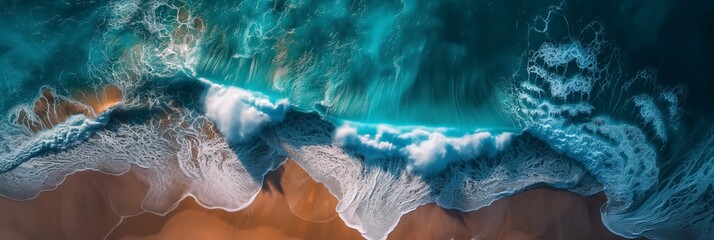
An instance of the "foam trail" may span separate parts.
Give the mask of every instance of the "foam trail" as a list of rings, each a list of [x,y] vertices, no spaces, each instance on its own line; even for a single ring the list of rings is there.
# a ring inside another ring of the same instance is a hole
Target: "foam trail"
[[[550,37],[528,58],[527,79],[521,83],[514,84],[514,114],[527,131],[545,142],[554,149],[578,161],[601,183],[609,202],[602,209],[602,219],[608,228],[618,235],[633,238],[643,236],[653,239],[677,239],[681,238],[706,239],[713,233],[710,207],[711,197],[710,166],[714,160],[711,156],[711,129],[702,134],[696,134],[687,142],[673,141],[669,135],[679,131],[682,87],[670,88],[656,85],[656,72],[649,68],[638,72],[631,79],[622,79],[622,72],[617,71],[621,64],[617,49],[609,48],[604,39],[604,27],[597,21],[586,26],[580,34],[591,38],[571,36],[560,43],[549,42]],[[548,34],[551,22],[566,21],[561,6],[551,9],[552,15],[564,18],[540,18],[546,24],[534,32]],[[664,163],[674,164],[665,171],[661,169]],[[708,127],[712,123],[702,123]]]
[[[151,114],[144,124],[122,124],[114,120],[103,128],[98,128],[82,143],[63,150],[35,156],[4,173],[0,177],[5,184],[0,188],[2,195],[16,199],[32,198],[44,190],[51,189],[62,182],[66,175],[89,169],[98,170],[108,173],[117,174],[127,171],[131,165],[137,165],[148,170],[147,181],[152,187],[142,205],[145,210],[164,213],[172,208],[183,196],[192,195],[208,206],[221,207],[228,209],[240,209],[249,204],[262,185],[262,177],[269,171],[277,167],[286,158],[271,150],[261,139],[254,139],[241,144],[230,145],[212,126],[209,120],[192,112],[182,112],[169,121],[157,113]]]
[[[679,154],[675,155],[680,164],[675,171],[662,182],[660,187],[636,209],[628,212],[608,214],[608,218],[602,218],[608,228],[621,235],[632,238],[640,236],[644,236],[650,239],[675,239],[679,238],[694,239],[708,239],[714,231],[711,223],[714,222],[714,210],[708,206],[714,199],[712,195],[714,183],[714,152],[714,128],[703,128],[701,133],[689,140],[690,146],[685,146]]]
[[[283,122],[270,129],[264,136],[270,144],[281,149],[299,164],[317,181],[323,183],[339,200],[337,211],[349,226],[358,229],[367,239],[384,239],[396,225],[400,216],[422,205],[435,202],[441,206],[466,211],[477,209],[487,205],[499,198],[513,194],[532,186],[547,185],[571,190],[587,196],[601,190],[600,186],[584,168],[567,157],[554,151],[533,137],[526,135],[512,136],[511,142],[503,147],[502,151],[492,154],[480,154],[464,159],[453,158],[451,162],[444,156],[433,160],[445,162],[443,170],[429,174],[407,170],[409,165],[414,163],[409,159],[408,150],[401,154],[393,146],[408,146],[409,138],[403,138],[400,143],[400,136],[419,135],[424,143],[428,140],[429,132],[418,130],[400,133],[381,126],[379,137],[371,138],[354,134],[350,127],[337,128],[317,115],[291,112]],[[468,135],[462,139],[472,139],[474,135]],[[473,153],[466,149],[463,156]],[[449,143],[459,143],[458,137]],[[346,139],[349,147],[343,148]],[[342,137],[333,139],[335,133]],[[431,149],[422,145],[424,151]],[[350,138],[359,141],[350,143]],[[415,143],[413,147],[421,146]]]
[[[0,157],[0,159],[4,159],[0,163],[0,173],[4,173],[12,169],[34,157],[50,152],[68,149],[77,145],[88,139],[93,133],[104,127],[108,121],[111,110],[107,110],[95,119],[90,118],[83,115],[74,115],[70,117],[64,122],[47,131],[41,132],[30,140],[22,143],[23,144]]]

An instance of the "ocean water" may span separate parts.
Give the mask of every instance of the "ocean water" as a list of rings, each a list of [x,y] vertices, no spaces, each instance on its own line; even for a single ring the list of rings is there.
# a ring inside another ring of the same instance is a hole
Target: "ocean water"
[[[0,195],[19,200],[30,199],[59,185],[68,174],[91,169],[113,174],[125,173],[133,164],[149,170],[151,188],[141,207],[158,214],[170,210],[179,198],[192,195],[205,206],[237,210],[248,206],[260,189],[265,174],[291,158],[339,199],[338,215],[368,239],[383,239],[396,225],[400,216],[428,202],[465,211],[479,209],[496,200],[535,187],[550,186],[588,196],[603,191],[609,200],[601,210],[603,223],[614,233],[626,237],[643,236],[652,239],[705,239],[714,234],[714,115],[711,109],[714,74],[714,4],[704,1],[487,1],[465,0],[433,1],[414,0],[390,1],[290,1],[0,1],[0,113]]]

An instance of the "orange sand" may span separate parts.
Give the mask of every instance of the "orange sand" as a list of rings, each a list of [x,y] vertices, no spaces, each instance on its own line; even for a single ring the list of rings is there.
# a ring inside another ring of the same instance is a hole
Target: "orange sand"
[[[142,170],[138,168],[132,168],[129,172],[119,176],[115,176],[93,171],[87,171],[74,174],[68,177],[57,189],[42,193],[35,199],[23,201],[17,201],[0,197],[0,239],[8,240],[21,239],[103,239],[111,229],[119,223],[121,216],[140,214],[140,203],[148,190],[148,186],[142,183],[137,176]]]
[[[148,213],[128,218],[110,235],[108,239],[268,239],[362,239],[357,231],[346,226],[334,210],[338,200],[329,193],[323,185],[314,181],[293,161],[289,161],[279,169],[267,175],[263,189],[258,195],[253,203],[243,210],[236,212],[229,212],[218,209],[211,210],[203,208],[192,198],[184,199],[175,210],[163,217]]]
[[[283,167],[268,176],[264,190],[259,194],[254,203],[242,211],[232,212],[205,209],[191,199],[184,200],[179,207],[166,216],[158,216],[148,213],[126,219],[109,238],[112,239],[286,239],[362,239],[355,230],[345,227],[334,211],[337,201],[323,185],[315,182],[293,161],[289,161]],[[535,189],[496,201],[490,206],[479,210],[465,213],[455,210],[444,209],[434,204],[425,205],[403,216],[395,230],[389,235],[389,239],[546,239],[622,239],[606,230],[600,221],[599,207],[605,202],[604,198],[596,197],[585,198],[569,192],[547,189]]]
[[[75,97],[76,101],[57,95],[51,90],[47,88],[43,89],[41,95],[32,106],[32,108],[27,110],[20,110],[15,121],[20,124],[26,126],[30,131],[37,132],[49,129],[65,121],[69,116],[77,114],[82,114],[89,117],[94,117],[116,103],[122,100],[122,91],[117,87],[112,85],[108,85],[98,94],[90,94],[78,92]],[[33,114],[36,118],[31,117]]]
[[[346,226],[334,211],[337,201],[322,184],[315,182],[293,161],[289,160],[286,164],[266,176],[266,183],[254,202],[245,209],[235,212],[204,208],[192,198],[185,199],[172,211],[165,216],[146,213],[124,219],[120,224],[118,215],[133,215],[139,212],[139,205],[148,188],[139,179],[144,170],[136,168],[121,176],[112,176],[90,171],[72,175],[55,190],[43,193],[36,199],[20,202],[0,198],[0,239],[101,239],[114,225],[119,224],[107,239],[363,239],[357,231]],[[567,192],[549,189],[535,189],[499,200],[490,206],[479,210],[466,213],[454,210],[446,210],[434,204],[422,206],[402,217],[398,225],[388,238],[397,239],[621,239],[605,229],[600,221],[598,208],[606,201],[600,197],[583,197]]]
[[[568,192],[557,190],[541,188],[528,191],[498,200],[489,206],[475,211],[467,212],[444,209],[432,203],[418,208],[402,217],[399,224],[389,236],[389,239],[506,239],[512,240],[541,239],[624,239],[609,232],[601,222],[599,209],[606,200],[598,197],[584,197]]]
[[[113,85],[106,85],[99,94],[93,94],[77,93],[75,98],[92,108],[97,115],[122,100],[122,91],[117,87]]]

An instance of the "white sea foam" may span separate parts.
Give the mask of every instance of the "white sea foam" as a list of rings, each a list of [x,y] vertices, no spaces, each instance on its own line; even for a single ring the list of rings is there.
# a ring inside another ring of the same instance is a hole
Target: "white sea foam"
[[[369,161],[374,161],[392,157],[402,157],[409,160],[408,169],[424,175],[432,175],[440,172],[449,164],[455,161],[474,159],[484,155],[493,156],[505,148],[511,140],[511,133],[502,133],[498,135],[493,135],[489,132],[482,131],[457,137],[448,137],[438,129],[429,130],[424,128],[418,128],[403,132],[401,130],[384,125],[377,126],[376,134],[359,134],[358,128],[352,127],[349,123],[345,123],[335,131],[335,142],[343,147],[357,149]]]
[[[204,103],[206,115],[215,122],[217,126],[226,137],[231,141],[235,143],[242,143],[250,140],[265,127],[273,123],[281,121],[289,107],[288,101],[284,99],[279,100],[274,103],[265,95],[234,87],[226,87],[211,83],[206,80],[202,80],[210,84],[204,99]]]
[[[497,199],[520,191],[531,186],[544,184],[567,189],[583,194],[593,194],[601,189],[583,167],[562,154],[557,153],[533,137],[508,134],[493,135],[487,132],[480,132],[459,137],[450,137],[441,129],[414,129],[403,131],[385,126],[376,126],[374,137],[357,134],[358,130],[347,126],[338,128],[314,113],[305,113],[293,111],[279,112],[281,118],[273,118],[250,136],[243,133],[241,140],[230,144],[217,132],[210,132],[210,120],[187,108],[169,116],[168,121],[156,111],[138,124],[122,124],[116,121],[98,128],[81,144],[58,151],[51,151],[31,158],[9,171],[0,174],[0,180],[8,184],[0,185],[0,194],[18,199],[32,198],[44,190],[51,189],[61,183],[66,175],[82,170],[93,169],[113,174],[124,173],[132,164],[147,169],[146,181],[151,187],[141,206],[146,210],[158,213],[169,211],[184,196],[194,196],[205,206],[238,210],[248,205],[260,189],[264,174],[280,165],[288,157],[293,158],[317,181],[325,184],[340,201],[337,210],[348,225],[361,231],[365,237],[372,239],[384,239],[402,215],[422,205],[435,202],[444,207],[471,210],[486,206]],[[247,107],[268,106],[271,111],[277,111],[276,104],[256,99]],[[222,114],[241,115],[245,108],[229,107]],[[216,123],[222,133],[230,130],[240,131],[244,129],[219,127],[218,119]],[[379,158],[369,158],[378,151],[382,152]],[[121,111],[126,105],[119,105],[115,111]],[[353,144],[347,148],[339,142]],[[427,162],[419,162],[424,155]],[[411,172],[410,167],[419,168]]]
[[[95,131],[81,144],[73,144],[71,148],[65,148],[61,151],[48,151],[40,155],[36,155],[8,171],[0,174],[0,180],[4,183],[0,188],[0,194],[16,199],[24,199],[33,198],[43,190],[52,189],[62,182],[66,175],[85,170],[99,170],[106,173],[119,174],[127,171],[132,164],[146,169],[150,173],[145,176],[147,182],[151,187],[141,206],[146,210],[158,213],[164,213],[169,210],[184,196],[189,195],[196,196],[203,205],[236,210],[247,206],[261,188],[263,176],[283,162],[286,158],[268,147],[265,142],[259,139],[253,139],[242,144],[236,144],[233,148],[218,134],[210,135],[203,132],[202,128],[209,120],[194,113],[185,112],[181,114],[186,118],[167,123],[154,116],[145,124],[133,125],[117,124],[107,128],[100,128]]]
[[[503,134],[494,136],[485,132],[466,135],[460,138],[453,138],[420,129],[402,132],[385,126],[363,126],[359,129],[371,127],[375,135],[357,134],[356,128],[346,125],[336,128],[315,114],[290,113],[283,122],[267,129],[263,136],[269,144],[280,148],[308,172],[313,179],[324,184],[339,200],[337,211],[346,224],[359,230],[368,239],[384,239],[396,225],[402,215],[428,203],[436,203],[444,207],[467,211],[481,208],[502,197],[510,195],[535,185],[547,185],[567,189],[586,195],[601,191],[599,185],[583,167],[564,155],[557,153],[541,142],[530,136]],[[461,149],[450,159],[439,154],[432,155],[433,164],[443,169],[427,175],[417,171],[408,170],[415,162],[406,147],[410,146],[416,151],[439,153],[438,148],[420,146],[417,142],[430,145],[444,144],[444,148]],[[438,143],[429,142],[430,135],[435,135],[431,141],[442,141]]]
[[[86,140],[90,135],[99,130],[107,123],[111,108],[95,119],[87,117],[81,114],[71,116],[65,121],[61,123],[49,130],[43,131],[29,139],[18,144],[11,150],[0,155],[0,173],[5,172],[34,157],[48,152],[64,150],[70,148],[79,144]]]

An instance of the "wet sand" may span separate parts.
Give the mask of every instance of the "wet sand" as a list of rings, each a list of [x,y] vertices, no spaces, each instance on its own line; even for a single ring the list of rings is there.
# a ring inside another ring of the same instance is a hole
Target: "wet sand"
[[[76,92],[74,98],[87,105],[93,109],[94,113],[98,114],[102,112],[108,108],[122,100],[123,93],[117,86],[111,85],[107,85],[101,89],[98,94],[88,93],[89,91]]]
[[[584,239],[624,239],[608,231],[601,222],[599,209],[606,199],[595,196],[586,198],[569,192],[544,188],[530,190],[498,200],[489,206],[475,211],[465,212],[441,208],[435,204],[429,204],[418,208],[402,217],[398,225],[390,235],[388,239],[500,239],[515,240],[538,239],[561,239],[565,240]]]
[[[165,216],[148,213],[140,213],[140,204],[148,189],[147,185],[141,181],[142,169],[134,168],[119,177],[90,171],[74,174],[55,190],[42,193],[37,199],[21,202],[0,198],[0,239],[100,239],[118,223],[107,239],[349,239],[363,239],[357,231],[346,226],[334,211],[337,201],[322,184],[315,182],[294,162],[289,160],[285,165],[267,175],[265,185],[253,203],[243,210],[230,212],[219,209],[206,209],[189,197],[180,202],[179,206]],[[606,230],[600,221],[599,207],[606,201],[601,197],[585,197],[562,191],[542,188],[528,191],[499,200],[490,206],[476,211],[466,212],[444,209],[434,204],[422,206],[402,217],[398,225],[388,239],[560,239],[621,239]],[[120,221],[119,216],[137,215]]]
[[[148,190],[148,186],[141,181],[138,175],[142,174],[142,170],[138,168],[133,168],[128,172],[119,176],[108,175],[100,172],[92,171],[86,171],[74,174],[68,177],[57,189],[41,193],[37,198],[23,201],[15,201],[0,196],[0,239],[8,240],[21,239],[103,239],[120,221],[120,216],[135,215],[141,213],[140,203]]]
[[[73,99],[58,95],[51,89],[47,88],[42,88],[41,93],[30,108],[23,109],[18,112],[15,122],[25,126],[32,132],[38,132],[44,130],[50,129],[63,122],[69,117],[76,114],[82,114],[88,117],[95,117],[111,106],[121,101],[123,93],[119,88],[113,85],[107,85],[96,92],[88,90],[75,92]]]
[[[178,207],[165,216],[147,213],[125,219],[109,237],[109,239],[264,239],[362,239],[359,232],[346,226],[335,211],[337,199],[329,193],[323,185],[314,181],[293,161],[289,161],[275,171],[267,175],[263,188],[251,205],[244,209],[237,212],[229,212],[219,209],[205,209],[192,198],[184,199]]]

